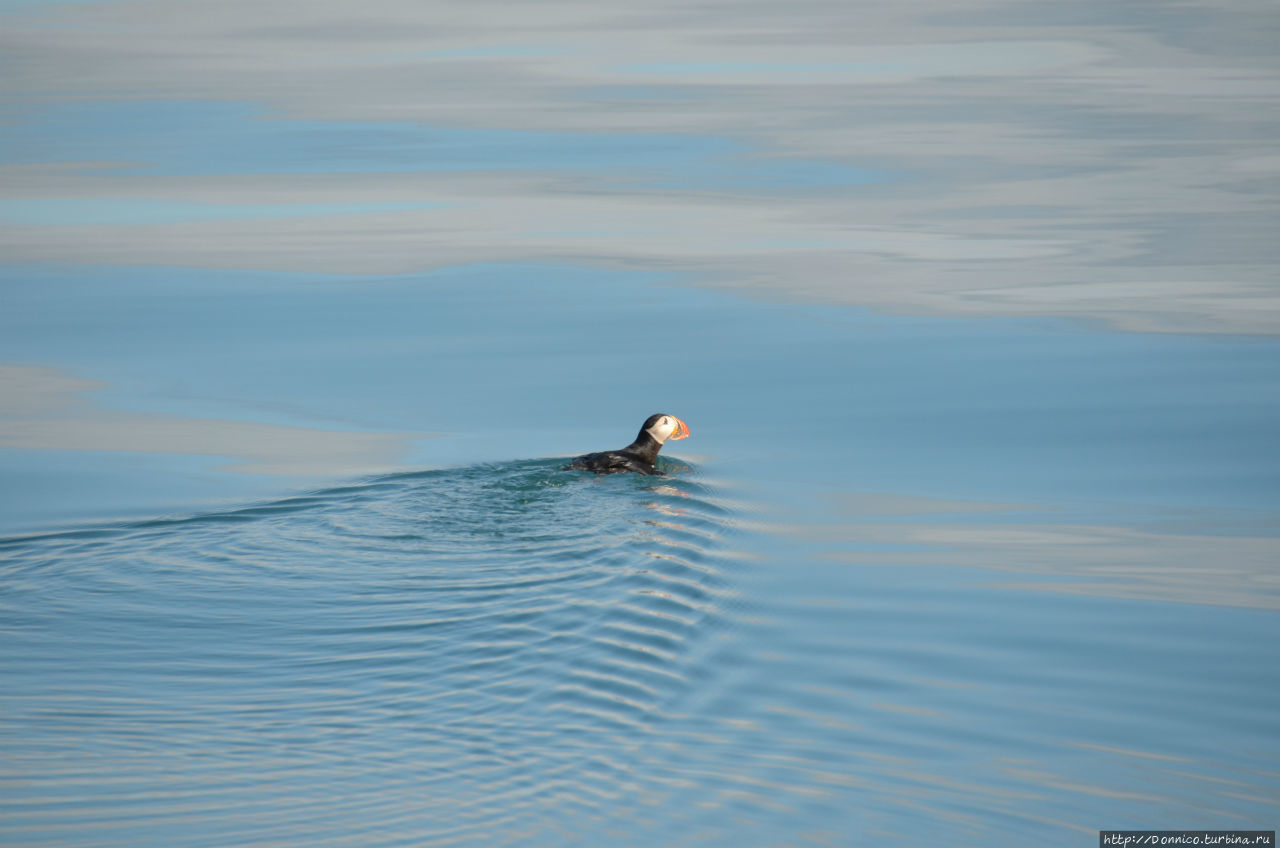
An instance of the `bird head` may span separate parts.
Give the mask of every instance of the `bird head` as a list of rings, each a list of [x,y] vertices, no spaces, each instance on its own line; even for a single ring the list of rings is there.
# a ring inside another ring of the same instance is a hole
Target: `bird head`
[[[678,417],[667,414],[655,414],[646,421],[642,430],[649,433],[652,438],[660,444],[686,438],[691,434],[687,424]]]

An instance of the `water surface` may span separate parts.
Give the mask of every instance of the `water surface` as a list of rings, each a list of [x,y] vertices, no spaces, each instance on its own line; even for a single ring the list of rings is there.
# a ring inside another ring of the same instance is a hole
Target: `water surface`
[[[4,3],[0,236],[0,842],[37,846],[1082,845],[1104,828],[1274,828],[1280,809],[1279,395],[1275,13],[1260,4],[707,3],[665,8],[598,4],[273,3],[107,0]],[[653,411],[680,414],[694,434],[665,451],[661,478],[597,477],[561,469],[570,455],[623,445]]]

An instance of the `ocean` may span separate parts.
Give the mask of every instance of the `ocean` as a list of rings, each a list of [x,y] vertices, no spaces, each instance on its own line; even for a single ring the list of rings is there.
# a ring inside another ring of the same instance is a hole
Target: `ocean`
[[[0,843],[29,846],[987,846],[1092,844],[1100,830],[1273,830],[1280,812],[1280,366],[1277,223],[1275,11],[1252,4],[823,3],[588,4],[227,2],[105,0],[0,5],[7,67],[0,176]],[[663,449],[658,477],[566,471],[573,455],[624,446],[655,411],[681,416],[692,435]]]

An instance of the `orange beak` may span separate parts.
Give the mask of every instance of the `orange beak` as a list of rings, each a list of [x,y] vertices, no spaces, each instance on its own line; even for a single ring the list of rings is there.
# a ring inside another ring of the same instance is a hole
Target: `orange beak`
[[[678,426],[668,438],[669,442],[682,439],[689,437],[690,433],[688,425],[682,420],[672,415]]]

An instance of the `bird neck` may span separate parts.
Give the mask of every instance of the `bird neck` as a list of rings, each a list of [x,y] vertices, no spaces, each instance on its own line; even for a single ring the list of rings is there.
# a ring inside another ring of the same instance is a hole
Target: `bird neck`
[[[662,445],[646,431],[642,431],[633,443],[623,450],[627,452],[638,456],[651,464],[655,462]]]

